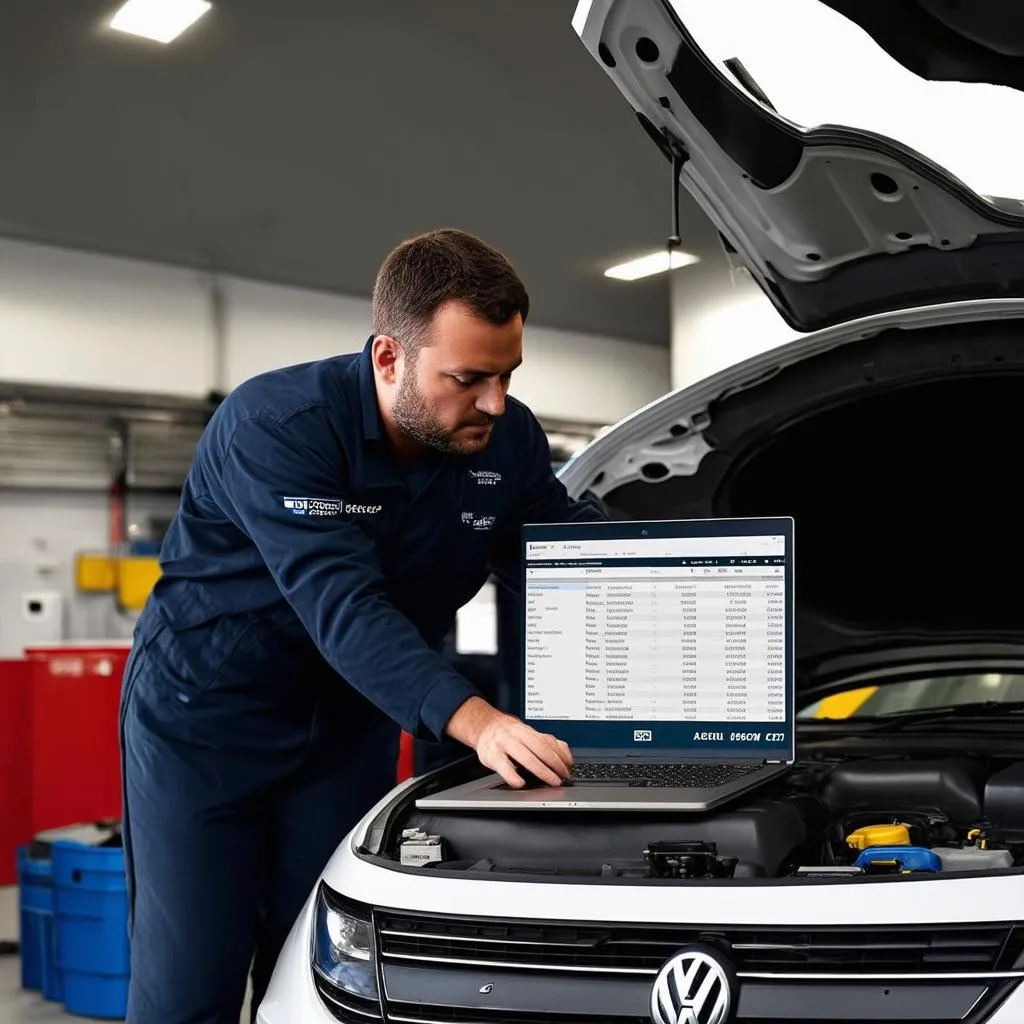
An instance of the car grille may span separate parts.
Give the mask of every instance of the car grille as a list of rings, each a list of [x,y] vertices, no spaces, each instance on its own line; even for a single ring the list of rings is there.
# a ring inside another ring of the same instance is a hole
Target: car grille
[[[1004,962],[1012,966],[1024,947],[1024,931],[1005,925],[923,929],[904,928],[868,929],[800,929],[638,928],[611,925],[606,927],[496,922],[381,914],[377,918],[380,952],[385,960],[594,973],[654,975],[669,958],[682,947],[695,944],[713,945],[725,953],[741,975],[825,973],[861,977],[868,975],[891,977],[903,974],[977,974],[997,971]]]
[[[374,920],[385,995],[377,1020],[399,1024],[650,1024],[647,1007],[651,985],[660,968],[681,948],[696,944],[715,947],[735,969],[739,985],[739,1024],[900,1024],[920,1017],[921,1005],[936,1007],[929,1020],[981,1024],[1016,985],[1024,968],[1024,929],[1001,925],[919,928],[714,928],[570,924],[426,916],[376,910]],[[480,982],[492,982],[503,1003],[488,1007]],[[581,991],[592,1005],[580,1007]],[[361,1016],[338,1019],[369,1021]]]

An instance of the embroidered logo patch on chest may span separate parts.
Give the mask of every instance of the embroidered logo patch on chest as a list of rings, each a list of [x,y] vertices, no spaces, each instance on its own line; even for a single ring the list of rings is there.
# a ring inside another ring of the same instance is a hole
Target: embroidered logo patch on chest
[[[478,485],[483,486],[494,486],[498,484],[502,481],[502,476],[499,472],[486,470],[477,470],[469,469],[470,478]]]
[[[483,531],[489,531],[494,527],[496,520],[495,515],[481,515],[471,512],[463,512],[461,515],[461,520],[464,525],[471,526],[474,530]]]
[[[365,504],[347,501],[341,498],[283,497],[283,507],[296,516],[336,518],[355,515],[375,515],[383,510],[383,506],[378,504]]]

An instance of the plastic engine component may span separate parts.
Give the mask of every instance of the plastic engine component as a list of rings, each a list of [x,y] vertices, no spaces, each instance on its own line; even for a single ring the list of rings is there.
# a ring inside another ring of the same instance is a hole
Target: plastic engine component
[[[902,846],[872,847],[862,852],[853,865],[867,870],[890,867],[901,873],[912,872],[937,872],[942,870],[942,862],[935,852],[921,847]]]
[[[402,828],[416,828],[444,838],[449,863],[493,862],[495,870],[567,873],[578,869],[600,871],[602,865],[633,862],[643,864],[643,851],[653,844],[689,841],[714,845],[718,857],[736,860],[736,877],[774,876],[807,840],[808,828],[801,800],[761,799],[703,815],[668,815],[544,813],[525,828],[523,815],[412,810]]]
[[[820,865],[816,866],[800,866],[794,873],[794,877],[813,878],[823,878],[832,879],[850,877],[860,877],[865,873],[863,868],[850,865]]]
[[[886,812],[917,811],[932,809],[942,812],[953,822],[970,825],[982,818],[982,792],[986,775],[984,766],[965,758],[946,760],[918,761],[854,761],[839,765],[831,771],[821,797],[827,805],[835,809],[875,809],[884,808]],[[1018,796],[1018,805],[1024,810],[1024,799]]]
[[[943,872],[988,871],[1013,868],[1013,857],[1011,851],[1004,849],[982,849],[976,846],[946,848],[936,847],[933,852],[940,858]]]
[[[984,790],[984,807],[985,817],[995,828],[1024,832],[1024,762],[1019,762],[991,776]]]
[[[910,846],[910,826],[903,824],[890,824],[861,827],[846,837],[847,844],[850,848],[862,851],[870,847],[879,846]]]
[[[711,878],[732,877],[737,865],[735,859],[718,857],[716,847],[712,844],[695,841],[653,842],[644,852],[644,860],[655,876],[666,878]]]

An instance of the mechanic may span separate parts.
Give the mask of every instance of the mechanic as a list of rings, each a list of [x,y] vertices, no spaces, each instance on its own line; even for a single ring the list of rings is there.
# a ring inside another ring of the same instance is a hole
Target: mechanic
[[[556,785],[572,768],[569,747],[493,706],[439,654],[457,612],[492,573],[514,589],[520,582],[520,528],[524,522],[601,519],[601,509],[572,501],[552,471],[547,438],[529,409],[505,394],[520,359],[529,298],[513,267],[489,245],[461,231],[445,230],[410,239],[390,253],[379,270],[373,297],[373,334],[361,353],[268,372],[239,386],[219,405],[203,434],[161,553],[162,575],[140,618],[122,689],[120,729],[124,786],[124,838],[130,902],[131,976],[127,1024],[238,1024],[250,967],[256,1010],[285,937],[338,843],[394,784],[399,726],[420,738],[461,743],[514,787],[524,784],[518,766]]]

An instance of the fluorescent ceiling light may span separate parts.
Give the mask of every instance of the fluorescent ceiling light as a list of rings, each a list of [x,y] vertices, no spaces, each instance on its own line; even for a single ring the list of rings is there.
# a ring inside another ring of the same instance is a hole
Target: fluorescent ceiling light
[[[621,280],[631,281],[656,274],[698,263],[700,259],[695,255],[677,250],[661,250],[609,268],[604,272],[605,276]]]
[[[772,4],[759,0],[671,0],[672,5],[701,48],[721,67],[728,58],[738,57],[784,119],[805,130],[822,125],[845,125],[893,138],[941,165],[981,195],[1024,199],[1019,125],[1024,124],[1024,93],[1012,88],[972,82],[945,81],[931,82],[904,68],[858,26],[818,0],[792,0]]]
[[[147,38],[162,43],[169,43],[193,24],[210,9],[211,3],[207,0],[127,0],[110,21],[110,27],[115,30]]]

